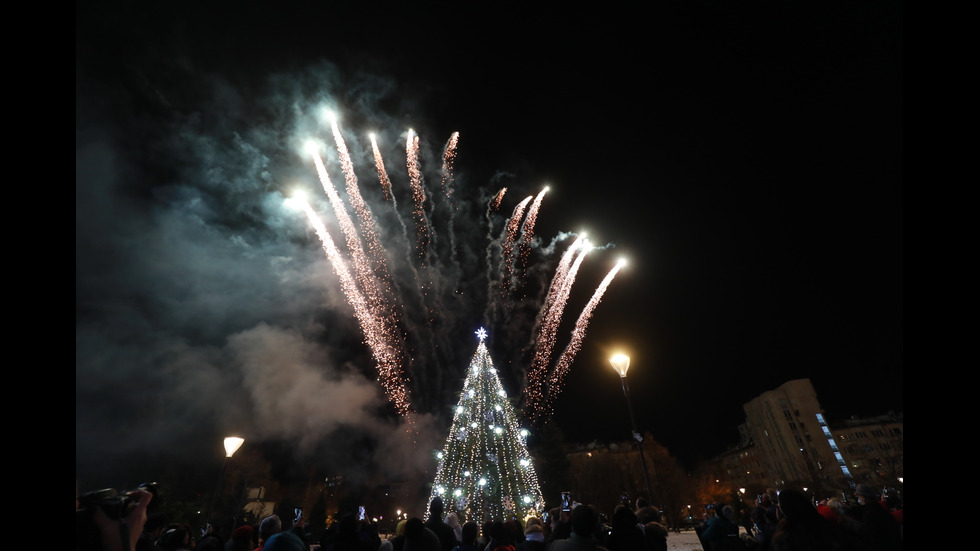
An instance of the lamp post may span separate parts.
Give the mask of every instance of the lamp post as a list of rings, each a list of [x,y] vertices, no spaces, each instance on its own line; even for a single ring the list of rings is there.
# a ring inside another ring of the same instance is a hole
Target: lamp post
[[[638,443],[641,462],[647,493],[646,497],[649,501],[653,499],[649,477],[645,460],[645,456],[643,446],[643,438],[637,430],[626,376],[630,365],[630,357],[623,354],[616,354],[610,360],[611,365],[620,377],[630,416],[632,427],[633,437]]]
[[[207,521],[211,522],[213,512],[222,484],[225,469],[229,460],[242,445],[245,439],[238,437],[226,437],[224,440],[224,447],[226,452],[226,456],[223,462],[219,475],[218,482],[207,513]]]

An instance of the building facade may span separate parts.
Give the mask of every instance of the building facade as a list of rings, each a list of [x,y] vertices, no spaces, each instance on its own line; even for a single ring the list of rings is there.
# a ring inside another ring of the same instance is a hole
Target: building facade
[[[796,487],[817,498],[837,495],[849,500],[857,483],[868,483],[884,489],[900,487],[903,483],[903,423],[901,415],[889,415],[868,419],[851,419],[834,427],[830,426],[809,378],[790,381],[744,404],[745,422],[739,426],[740,441],[737,445],[702,465],[698,470],[719,485],[753,496],[770,488]]]

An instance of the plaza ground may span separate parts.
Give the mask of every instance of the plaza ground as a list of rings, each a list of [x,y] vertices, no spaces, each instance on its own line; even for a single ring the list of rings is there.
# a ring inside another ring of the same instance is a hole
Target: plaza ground
[[[695,531],[691,530],[676,532],[670,531],[667,539],[668,551],[703,551],[703,548]]]

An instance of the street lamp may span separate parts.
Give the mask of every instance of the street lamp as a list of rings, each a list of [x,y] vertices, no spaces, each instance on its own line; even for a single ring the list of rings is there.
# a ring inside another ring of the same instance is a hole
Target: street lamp
[[[223,461],[216,488],[209,507],[207,517],[208,523],[213,519],[211,518],[222,483],[225,469],[229,460],[242,445],[244,441],[244,438],[231,436],[225,438],[223,442],[226,454],[225,460]]]
[[[636,428],[636,423],[631,403],[629,389],[626,376],[630,365],[630,357],[623,354],[616,354],[610,360],[611,365],[621,378],[622,387],[625,395],[632,425],[633,436],[638,444],[641,462],[646,488],[648,501],[653,499],[649,477],[645,460],[643,445],[643,438]]]

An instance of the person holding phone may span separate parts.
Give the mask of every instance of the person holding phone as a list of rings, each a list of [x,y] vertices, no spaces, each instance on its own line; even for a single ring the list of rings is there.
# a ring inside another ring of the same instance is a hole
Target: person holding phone
[[[305,539],[305,534],[304,530],[305,522],[301,508],[294,508],[294,517],[291,529],[281,531],[273,535],[266,540],[265,544],[261,547],[262,551],[308,551],[309,547]]]
[[[205,527],[201,529],[202,534],[200,539],[194,548],[195,551],[224,551],[225,547],[225,543],[218,533],[215,532],[213,525],[206,523]]]
[[[550,534],[546,537],[547,547],[551,548],[551,543],[556,540],[565,539],[569,538],[571,534],[571,503],[569,498],[569,505],[567,510],[563,507],[555,507],[549,511],[549,516],[551,520],[551,527]]]

